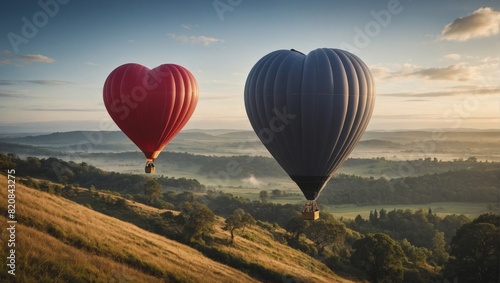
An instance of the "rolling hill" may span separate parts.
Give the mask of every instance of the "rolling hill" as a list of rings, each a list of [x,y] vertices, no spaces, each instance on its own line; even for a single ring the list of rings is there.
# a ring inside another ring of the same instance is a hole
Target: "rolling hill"
[[[445,160],[450,160],[474,156],[481,160],[500,161],[500,153],[498,149],[500,144],[500,131],[407,131],[385,132],[367,131],[363,136],[360,142],[350,156],[352,158],[365,158],[382,157],[393,160],[408,160],[429,157],[434,157]],[[137,147],[120,131],[73,131],[38,135],[0,137],[0,142],[9,145],[26,145],[35,146],[46,151],[87,154],[96,153],[116,153],[134,151],[138,151]],[[258,139],[256,134],[252,131],[224,130],[187,130],[180,132],[169,144],[163,152],[188,152],[193,154],[215,156],[250,155],[271,156]]]
[[[89,208],[66,199],[27,187],[18,183],[16,189],[16,272],[15,279],[19,282],[236,282],[257,282],[263,280],[269,283],[254,272],[247,274],[228,265],[210,259],[197,250],[177,242],[147,231],[129,223],[99,213]],[[295,280],[302,282],[351,282],[336,275],[322,263],[301,252],[275,241],[269,232],[255,226],[247,230],[253,237],[248,239],[239,236],[234,247],[221,244],[216,248],[227,258],[232,258],[274,276],[274,281]],[[214,237],[222,242],[229,237],[228,232],[221,229],[224,219],[220,218]],[[0,179],[0,195],[3,200],[7,199],[7,178],[1,174]],[[7,274],[6,265],[0,266],[0,281],[13,279]],[[6,223],[7,202],[3,201],[0,205],[2,211],[1,222]],[[2,229],[1,239],[2,247],[6,246],[8,230]],[[6,258],[7,249],[1,248],[1,257]],[[149,213],[155,213],[155,209],[149,209]]]

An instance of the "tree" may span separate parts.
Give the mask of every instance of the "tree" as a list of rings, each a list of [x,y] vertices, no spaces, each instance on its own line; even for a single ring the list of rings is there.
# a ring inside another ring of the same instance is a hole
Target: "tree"
[[[256,222],[254,218],[248,213],[244,213],[242,217],[243,226],[242,229],[242,233],[244,233],[245,228],[250,226],[255,225]]]
[[[244,212],[243,209],[237,209],[226,219],[224,229],[230,231],[231,239],[231,244],[234,243],[234,239],[236,230],[241,228],[243,232],[245,228],[246,227],[250,226],[256,223],[253,217],[249,214]]]
[[[271,193],[272,193],[273,197],[277,198],[283,196],[283,192],[282,191],[278,189],[273,189]]]
[[[180,193],[176,195],[176,201],[181,203],[184,202],[194,202],[195,198],[193,192],[189,191],[185,191],[185,192]]]
[[[400,243],[400,245],[406,256],[408,260],[414,264],[416,266],[422,266],[426,263],[427,257],[431,255],[431,252],[427,249],[423,247],[417,247],[413,245],[405,238]]]
[[[327,221],[323,219],[320,219],[313,222],[309,227],[306,232],[308,237],[316,244],[319,253],[323,252],[327,246],[336,244],[343,243],[346,233],[345,225],[338,221]]]
[[[161,184],[154,179],[149,179],[144,185],[144,193],[147,198],[149,203],[153,204],[156,201],[162,196],[161,185]]]
[[[378,222],[378,213],[376,209],[372,212],[371,210],[369,216],[369,221],[374,225],[376,225]]]
[[[469,223],[472,221],[467,216],[463,215],[464,214],[460,215],[452,214],[454,215],[448,215],[443,218],[440,222],[436,223],[436,227],[438,230],[443,232],[445,237],[445,242],[450,243],[452,239],[455,235],[457,230],[462,226],[467,223]]]
[[[33,173],[37,171],[41,168],[41,163],[39,159],[35,157],[27,157],[26,160],[26,168],[25,170],[30,173]]]
[[[437,264],[441,266],[446,262],[447,262],[449,258],[449,254],[446,251],[446,242],[444,237],[444,233],[442,232],[437,231],[431,241],[431,245],[432,253],[434,259]]]
[[[269,199],[269,195],[267,191],[264,190],[260,191],[259,196],[259,197],[262,203],[268,203]]]
[[[354,221],[355,223],[358,227],[362,226],[365,222],[365,221],[361,215],[359,214],[358,214],[355,219]]]
[[[354,242],[353,246],[354,252],[351,257],[351,263],[358,268],[366,272],[372,282],[402,282],[404,273],[403,272],[403,268],[404,254],[399,244],[387,235],[382,233],[378,233],[376,234],[369,234],[365,237]]]
[[[500,274],[498,266],[500,249],[500,216],[491,214],[484,214],[475,219],[472,223],[465,224],[458,229],[450,244],[451,249],[450,254],[451,258],[446,268],[447,277],[452,278],[457,278],[459,282],[499,282],[500,278]]]
[[[213,212],[205,205],[199,202],[183,202],[182,207],[181,214],[179,215],[180,223],[183,228],[183,233],[187,240],[191,242],[199,242],[204,243],[203,238],[213,233],[214,231],[214,226],[216,222],[216,218]]]
[[[115,202],[115,206],[117,206],[119,208],[125,209],[129,208],[127,201],[123,198],[117,198]]]
[[[382,220],[386,218],[387,216],[387,212],[383,207],[379,212],[379,218]]]
[[[300,235],[306,232],[306,231],[309,226],[309,221],[305,221],[302,216],[303,215],[297,214],[288,221],[284,228],[297,240],[299,240]]]
[[[470,162],[475,162],[473,163],[477,162],[477,157],[473,156],[470,157],[465,161]]]

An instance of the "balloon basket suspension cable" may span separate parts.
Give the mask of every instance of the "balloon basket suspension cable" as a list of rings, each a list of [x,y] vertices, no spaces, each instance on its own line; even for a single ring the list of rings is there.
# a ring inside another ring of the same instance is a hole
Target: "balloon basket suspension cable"
[[[145,167],[145,173],[155,173],[155,168],[154,161],[150,159],[148,159],[146,164]]]
[[[313,200],[307,200],[305,204],[302,212],[302,216],[304,220],[315,220],[319,218],[319,210],[315,201]]]

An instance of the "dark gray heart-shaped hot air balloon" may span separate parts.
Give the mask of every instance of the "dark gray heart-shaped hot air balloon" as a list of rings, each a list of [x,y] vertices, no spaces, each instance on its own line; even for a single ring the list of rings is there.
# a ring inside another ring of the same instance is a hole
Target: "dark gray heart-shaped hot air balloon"
[[[244,93],[246,111],[253,128],[265,146],[281,166],[298,185],[308,200],[315,200],[330,178],[348,156],[360,139],[369,122],[374,106],[375,97],[373,79],[367,66],[356,56],[346,51],[335,49],[322,48],[312,51],[307,55],[294,50],[277,50],[265,56],[257,62],[248,75]]]

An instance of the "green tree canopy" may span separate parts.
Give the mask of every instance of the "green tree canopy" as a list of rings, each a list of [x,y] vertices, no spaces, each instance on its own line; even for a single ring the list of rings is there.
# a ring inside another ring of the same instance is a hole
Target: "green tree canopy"
[[[354,253],[352,254],[351,261],[354,266],[366,272],[372,282],[402,282],[404,273],[403,272],[403,263],[405,256],[399,244],[387,235],[382,233],[378,233],[376,234],[369,234],[365,237],[356,241],[353,245]]]
[[[155,203],[162,195],[161,184],[154,179],[149,179],[144,185],[144,193],[148,200],[151,204]]]
[[[346,232],[345,226],[342,222],[335,220],[330,220],[320,219],[315,221],[306,229],[306,233],[309,238],[315,243],[320,253],[324,251],[327,246],[343,243],[345,238]]]
[[[273,189],[271,193],[272,193],[273,197],[279,197],[283,196],[283,192],[282,191],[278,189]]]
[[[500,275],[498,266],[499,262],[500,246],[500,216],[491,214],[483,214],[470,223],[464,225],[458,229],[450,244],[451,248],[451,258],[446,268],[446,276],[452,279],[458,279],[458,282],[500,282]]]
[[[304,220],[301,214],[297,214],[289,220],[286,224],[284,228],[297,240],[298,240],[301,234],[305,233],[308,227],[310,222]]]
[[[242,209],[237,209],[226,219],[224,229],[230,231],[231,239],[231,243],[235,242],[234,241],[235,233],[237,229],[241,229],[243,232],[245,228],[246,227],[250,226],[256,223],[253,217]]]
[[[269,200],[269,195],[267,191],[264,190],[260,191],[259,196],[259,197],[262,203],[267,203]]]
[[[444,233],[442,232],[437,231],[432,239],[432,253],[434,260],[438,265],[442,265],[449,260],[449,255],[446,250],[446,243],[444,235]]]
[[[180,223],[183,228],[183,233],[187,240],[194,242],[198,241],[203,242],[203,238],[213,233],[216,220],[214,213],[205,205],[199,202],[183,202],[182,207],[181,214],[179,215]]]

